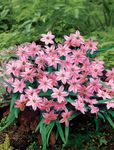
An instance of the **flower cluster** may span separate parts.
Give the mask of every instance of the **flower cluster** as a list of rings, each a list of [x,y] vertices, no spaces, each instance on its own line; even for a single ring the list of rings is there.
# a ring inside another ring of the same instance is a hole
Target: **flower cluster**
[[[54,41],[55,36],[50,32],[43,34],[41,39],[42,45],[36,45],[34,42],[25,46],[19,46],[16,54],[18,59],[9,62],[6,66],[6,73],[9,78],[4,79],[5,81],[5,86],[7,86],[7,91],[12,94],[18,93],[18,97],[15,102],[15,107],[20,109],[22,111],[27,107],[31,107],[35,111],[40,110],[45,123],[48,124],[53,120],[58,119],[60,123],[64,123],[67,127],[69,123],[69,119],[76,111],[84,114],[87,112],[94,114],[96,114],[100,111],[101,107],[99,107],[101,101],[103,101],[103,106],[107,109],[114,108],[114,103],[113,99],[114,95],[114,69],[105,71],[104,65],[103,67],[104,62],[99,60],[98,58],[90,59],[87,55],[87,51],[90,50],[92,55],[97,49],[97,43],[91,39],[88,41],[84,41],[84,38],[81,36],[79,31],[76,31],[76,33],[73,33],[68,36],[64,36],[65,41],[61,44],[56,44]]]

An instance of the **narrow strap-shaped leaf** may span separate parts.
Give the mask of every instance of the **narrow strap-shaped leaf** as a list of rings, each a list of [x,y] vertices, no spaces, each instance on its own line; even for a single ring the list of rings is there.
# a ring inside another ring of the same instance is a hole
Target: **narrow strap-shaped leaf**
[[[114,123],[111,118],[109,114],[107,114],[106,112],[105,117],[108,121],[110,125],[114,128]]]
[[[9,83],[7,81],[3,80],[3,82],[4,82],[9,86],[13,88],[13,86]]]
[[[100,53],[111,49],[114,48],[114,45],[112,45],[112,46],[104,48],[101,48],[93,52],[95,53],[91,54],[91,49],[88,50],[87,53],[86,53],[89,58],[93,58],[97,56],[95,55],[98,55]]]
[[[11,112],[14,106],[15,102],[15,101],[18,97],[19,95],[20,94],[16,93],[12,95],[12,98],[10,102],[10,110]]]
[[[38,124],[35,130],[35,132],[37,132],[42,124],[43,122],[44,124],[44,118],[42,118],[40,122]]]
[[[70,98],[66,98],[66,101],[70,103],[73,103],[75,101],[73,100],[69,97]]]
[[[7,127],[13,122],[14,122],[15,118],[16,118],[15,114],[15,110],[16,112],[17,110],[16,114],[17,113],[16,115],[18,115],[19,111],[18,112],[17,109],[18,108],[13,108],[11,112],[9,114],[5,122],[5,126],[4,126],[0,129],[3,130]]]
[[[14,114],[15,112],[15,118],[18,118],[18,114],[20,113],[20,109],[17,108],[17,110],[16,108]]]
[[[67,144],[69,135],[69,125],[67,126],[65,126],[65,137],[66,143],[64,144]]]
[[[47,125],[46,130],[47,134],[46,132],[47,136],[47,144],[48,146],[48,141],[52,130],[55,124],[55,122],[53,120],[51,123]]]
[[[107,85],[103,82],[100,82],[101,85],[109,89],[111,89],[111,87]]]
[[[96,127],[96,130],[98,133],[99,129],[99,122],[98,118],[95,117],[94,119]]]
[[[40,126],[40,131],[42,139],[43,149],[41,150],[46,150],[46,143],[47,145],[46,140],[46,124],[44,123],[43,122]]]
[[[109,102],[113,99],[106,99],[104,100],[98,100],[98,104],[102,104],[108,102]]]
[[[65,143],[66,143],[63,131],[60,123],[56,122],[57,127],[59,135],[60,135],[61,139],[65,145]]]
[[[103,119],[104,123],[105,122],[105,118],[102,113],[98,112],[98,117],[102,119]]]
[[[113,118],[114,118],[114,111],[112,110],[107,111],[110,113]]]
[[[52,92],[51,90],[49,91],[48,89],[48,92],[44,93],[45,92],[40,92],[38,95],[41,97],[45,97],[43,96],[47,97],[45,96],[51,96]]]

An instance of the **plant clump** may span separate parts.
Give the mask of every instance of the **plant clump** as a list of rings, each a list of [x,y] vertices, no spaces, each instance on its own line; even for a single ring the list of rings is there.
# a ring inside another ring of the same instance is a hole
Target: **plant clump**
[[[6,121],[6,125],[2,128],[4,129],[6,127],[18,117],[20,111],[24,111],[25,108],[32,109],[40,113],[40,122],[37,127],[42,135],[42,142],[45,150],[46,148],[46,142],[48,145],[48,140],[51,132],[54,126],[56,125],[60,136],[64,144],[66,144],[68,140],[69,126],[69,122],[74,118],[81,113],[84,114],[89,113],[95,115],[95,118],[99,117],[103,119],[106,117],[110,124],[114,127],[113,121],[111,120],[111,116],[114,116],[112,109],[114,108],[114,69],[110,70],[106,70],[104,66],[104,62],[99,60],[98,58],[89,58],[99,51],[97,47],[97,43],[90,39],[87,41],[84,40],[83,36],[81,36],[79,31],[74,32],[76,33],[72,33],[68,36],[64,36],[64,43],[55,43],[55,37],[50,31],[46,34],[42,34],[41,41],[43,45],[36,45],[35,42],[30,43],[24,46],[19,45],[16,54],[17,59],[9,62],[6,66],[6,77],[3,78],[4,84],[8,92],[12,98],[10,104],[10,113]],[[65,125],[65,134],[63,131],[62,126],[63,122]]]

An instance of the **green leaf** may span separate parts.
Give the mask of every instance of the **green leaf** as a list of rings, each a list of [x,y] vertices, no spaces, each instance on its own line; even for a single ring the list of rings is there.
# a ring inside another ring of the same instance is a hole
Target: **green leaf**
[[[101,85],[109,89],[111,89],[111,87],[107,85],[103,82],[100,82]]]
[[[66,98],[66,101],[70,103],[75,103],[73,102],[75,101],[70,98]]]
[[[52,67],[48,67],[48,71],[50,74],[53,70]]]
[[[18,114],[20,113],[20,109],[16,108],[18,109],[15,109],[15,118],[18,118]]]
[[[105,117],[108,121],[110,125],[114,128],[114,123],[111,118],[110,115],[109,116],[106,112],[105,114]]]
[[[40,122],[38,124],[35,130],[36,133],[40,128],[40,127],[44,122],[44,118],[42,118]]]
[[[99,122],[98,118],[95,117],[94,119],[96,127],[96,130],[98,133],[99,129]]]
[[[38,95],[41,97],[47,97],[51,96],[52,92],[52,90],[48,90],[46,93],[42,92],[41,91]]]
[[[114,111],[112,110],[107,111],[110,113],[113,118],[114,118]]]
[[[13,88],[13,86],[9,83],[7,81],[3,80],[3,82],[4,82],[9,86]]]
[[[72,90],[70,93],[69,91],[69,96],[77,96],[78,95],[78,91],[77,93],[73,93]]]
[[[13,106],[14,108],[15,101],[15,99],[16,101],[19,95],[19,93],[16,93],[12,95],[12,98],[10,104],[10,111],[12,111]]]
[[[48,141],[52,130],[55,124],[55,122],[53,121],[47,125],[46,130],[47,134],[46,132],[47,136],[47,144],[48,146]]]
[[[66,143],[64,144],[67,144],[69,135],[69,124],[67,127],[65,124],[65,137]]]
[[[98,104],[104,104],[105,102],[109,102],[113,99],[106,99],[104,100],[98,100]]]
[[[102,113],[98,112],[98,117],[102,119],[103,119],[104,123],[105,122],[105,118]]]
[[[0,128],[1,130],[4,130],[6,127],[8,127],[9,125],[14,122],[15,119],[17,117],[15,116],[15,111],[17,113],[16,115],[18,115],[20,111],[17,111],[17,108],[13,108],[12,111],[9,114],[5,122],[5,126],[2,127]],[[16,111],[17,111],[17,112]]]
[[[66,143],[63,131],[60,123],[58,122],[56,122],[57,128],[59,130],[57,130],[60,136],[62,141],[63,141],[64,145]]]
[[[113,48],[114,48],[114,45],[112,45],[112,46],[104,48],[98,49],[96,52],[95,50],[93,54],[91,54],[91,49],[86,52],[88,53],[86,53],[89,58],[92,58],[97,57],[95,56],[104,51],[105,51],[109,50]]]
[[[4,9],[1,13],[1,18],[2,18],[6,17],[10,10],[8,9]]]
[[[43,122],[40,126],[40,131],[42,139],[43,149],[44,150],[46,150],[46,143],[47,145],[46,140],[46,124],[44,123]]]

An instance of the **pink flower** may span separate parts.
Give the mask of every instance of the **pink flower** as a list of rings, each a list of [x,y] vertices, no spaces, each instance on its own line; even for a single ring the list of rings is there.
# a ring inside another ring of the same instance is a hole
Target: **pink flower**
[[[56,55],[50,55],[50,57],[49,55],[47,59],[48,65],[49,66],[55,66],[53,67],[57,68],[57,65],[60,61],[59,57]]]
[[[88,86],[88,89],[92,91],[92,92],[96,91],[94,92],[98,92],[99,88],[100,90],[102,86],[100,83],[100,80],[97,80],[96,78],[96,80],[92,78],[90,78],[90,82]]]
[[[41,102],[42,102],[42,99],[39,97],[38,96],[35,92],[33,95],[29,95],[28,98],[29,99],[26,104],[26,106],[32,106],[33,110],[36,110]]]
[[[31,96],[35,93],[39,93],[41,91],[38,89],[33,89],[33,88],[29,86],[27,90],[26,88],[24,91],[26,94],[27,95],[31,95]]]
[[[25,82],[24,84],[23,80],[21,80],[15,79],[14,83],[13,84],[14,90],[13,91],[14,93],[18,92],[22,93],[24,88],[26,87]]]
[[[102,72],[104,69],[103,65],[101,68],[101,65],[96,64],[96,65],[93,63],[91,63],[90,70],[90,74],[91,74],[93,78],[97,78],[98,76],[102,76],[103,74]]]
[[[12,94],[17,92],[20,93],[20,97],[15,101],[15,107],[23,111],[25,106],[29,106],[34,110],[39,110],[43,116],[46,124],[50,123],[51,120],[55,120],[58,116],[61,124],[63,121],[67,127],[68,125],[68,121],[72,113],[72,110],[79,111],[84,114],[89,110],[93,115],[93,113],[97,114],[98,111],[103,108],[95,105],[100,103],[99,97],[102,100],[108,100],[104,102],[103,109],[106,109],[114,108],[114,103],[113,99],[114,95],[114,69],[105,71],[104,62],[99,60],[98,58],[93,59],[89,58],[86,54],[90,48],[92,53],[97,50],[97,43],[91,39],[86,43],[78,30],[75,34],[72,33],[68,36],[64,36],[65,42],[61,44],[54,44],[54,40],[55,36],[50,32],[46,34],[42,34],[41,40],[44,45],[36,45],[35,42],[27,44],[24,46],[19,46],[17,53],[17,60],[10,61],[6,66],[6,76],[8,78],[3,80],[9,83],[9,85],[4,84],[7,88],[8,92]],[[74,96],[71,94],[74,93]],[[69,98],[69,101],[66,99]],[[105,75],[103,79],[104,73]],[[47,96],[45,95],[50,94]]]
[[[95,105],[89,105],[89,106],[91,109],[91,113],[98,113],[99,109],[100,108],[93,106]]]
[[[57,50],[56,52],[55,47],[56,46],[52,45],[49,47],[50,46],[45,46],[45,47],[44,51],[48,54],[51,55],[56,54]]]
[[[41,42],[42,41],[43,43],[44,41],[46,45],[50,44],[54,44],[53,39],[55,38],[54,34],[53,36],[51,31],[50,31],[46,34],[42,34]]]
[[[60,60],[61,69],[62,68],[65,69],[63,68],[68,68],[72,67],[72,64],[73,62],[70,56],[69,55],[65,57],[67,58],[64,60]]]
[[[84,115],[87,110],[85,108],[84,99],[79,96],[77,97],[79,98],[74,101],[76,102],[71,104],[76,107],[75,108],[75,109],[81,111]]]
[[[84,40],[82,36],[81,36],[79,31],[78,30],[74,33],[76,34],[71,34],[73,39],[73,46],[79,47],[80,45],[84,43]]]
[[[95,99],[88,99],[88,103],[91,105],[96,104],[99,102]]]
[[[79,88],[78,93],[79,91],[79,96],[88,98],[89,97],[93,95],[93,94],[92,90],[87,87],[86,87],[83,85]]]
[[[52,89],[53,88],[52,81],[52,80],[47,78],[47,77],[44,76],[43,78],[38,81],[40,85],[39,84],[38,89],[40,89],[45,92],[47,92],[48,89]]]
[[[107,78],[107,82],[109,80],[113,80],[114,82],[114,68],[111,69],[113,70],[108,70],[106,74]]]
[[[29,52],[31,57],[33,58],[37,55],[38,55],[41,48],[41,46],[40,45],[36,45],[36,43],[35,42],[31,42],[33,43],[29,44],[28,48],[29,46]]]
[[[74,111],[68,111],[68,109],[66,109],[64,110],[66,111],[61,114],[62,118],[60,121],[60,123],[64,123],[65,121],[65,125],[68,126],[69,124],[68,120],[71,116],[73,112]]]
[[[93,52],[97,50],[97,42],[93,42],[93,40],[91,39],[87,42],[86,43],[86,47],[87,51],[89,49],[93,50],[91,52],[92,55],[93,53]]]
[[[71,77],[70,76],[69,72],[68,72],[63,69],[61,69],[61,70],[56,72],[57,77],[56,78],[57,81],[61,80],[63,84],[66,84],[67,80]]]
[[[60,110],[64,110],[66,107],[67,102],[65,101],[64,101],[60,103],[57,101],[54,103],[54,109],[58,111]]]
[[[111,102],[106,102],[106,105],[107,109],[114,108],[114,101],[109,101]]]
[[[65,97],[68,96],[68,93],[64,91],[64,87],[62,85],[59,89],[55,88],[53,88],[53,92],[51,96],[53,97],[51,98],[56,98],[60,104],[62,101],[65,101]]]
[[[44,116],[45,120],[44,122],[47,124],[49,124],[52,120],[56,120],[58,115],[59,114],[55,114],[53,109],[52,111],[51,111],[48,113],[43,113],[43,118]]]
[[[79,73],[81,70],[77,65],[73,64],[72,66],[67,66],[68,69],[66,70],[69,72],[70,76],[72,76],[74,78],[78,78],[79,77]]]
[[[5,79],[5,81],[9,83],[11,86],[13,84],[14,80],[11,76],[9,79]],[[3,85],[7,87],[7,91],[10,93],[11,92],[13,88],[10,86],[8,86],[5,82],[5,85]]]
[[[25,46],[24,47],[22,46],[18,46],[17,56],[21,57],[19,58],[23,57],[27,59],[28,59],[29,54],[30,56],[29,49],[28,45]]]
[[[104,99],[111,99],[111,97],[108,93],[104,91],[99,89],[97,95],[98,96],[103,98]]]
[[[70,85],[68,89],[68,91],[74,91],[72,92],[77,93],[79,88],[82,87],[80,85],[80,81],[75,78],[74,77],[71,81],[70,79],[68,83],[70,84]]]
[[[64,45],[64,46],[60,44],[58,44],[58,48],[56,49],[60,56],[67,56],[67,54],[71,52],[71,51],[67,45]]]
[[[108,86],[109,86],[110,90],[114,91],[114,80],[110,79],[112,80],[110,80],[107,82],[104,83]]]
[[[39,69],[44,68],[45,65],[47,61],[46,62],[46,57],[43,52],[43,55],[41,52],[41,55],[40,53],[36,59],[35,60],[36,65],[37,64]]]
[[[33,84],[34,78],[36,75],[34,72],[34,70],[29,68],[26,68],[25,71],[20,73],[20,74],[23,78],[24,81],[30,81],[31,84],[32,82]]]
[[[40,106],[41,107],[37,106],[42,110],[44,110],[48,112],[50,111],[50,108],[54,106],[54,101],[52,100],[48,100],[48,99],[44,97],[43,99],[42,97],[42,102]]]
[[[73,36],[72,35],[71,33],[70,36],[64,36],[65,40],[64,44],[65,42],[65,46],[66,44],[68,47],[72,46],[75,40]]]
[[[86,58],[86,56],[79,50],[75,51],[74,50],[72,57],[71,55],[72,60],[76,65],[78,64],[80,63],[78,62],[83,63]]]
[[[27,61],[25,57],[22,57],[18,60],[16,60],[15,65],[17,66],[16,69],[17,67],[16,71],[17,70],[25,71],[25,68],[33,68],[33,64],[32,64],[28,61]],[[19,73],[18,72],[18,74],[19,74]]]
[[[52,80],[52,85],[54,86],[58,86],[58,82],[57,82],[55,73],[53,72],[49,74],[48,73],[48,78]]]
[[[28,100],[27,99],[23,93],[20,97],[20,99],[15,101],[15,108],[19,108],[22,112],[23,110],[24,112],[25,106]]]
[[[15,75],[17,78],[19,76],[20,72],[20,70],[19,70],[17,65],[15,61],[11,61],[13,62],[7,64],[6,67],[7,71],[6,69],[6,74],[10,75],[12,72],[14,76]]]

